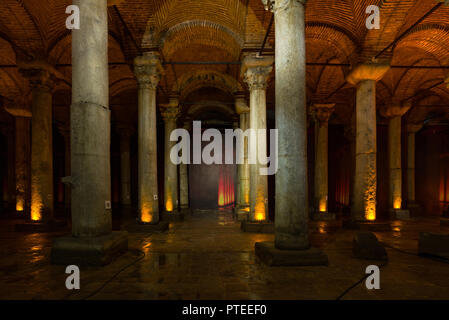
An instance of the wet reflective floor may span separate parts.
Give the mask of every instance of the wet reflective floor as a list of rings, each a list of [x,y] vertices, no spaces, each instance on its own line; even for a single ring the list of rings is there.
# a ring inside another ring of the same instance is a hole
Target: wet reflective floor
[[[356,259],[352,255],[352,239],[354,232],[340,228],[336,223],[311,223],[309,229],[313,245],[321,248],[329,256],[329,266],[311,267],[268,267],[259,263],[254,257],[254,243],[260,241],[272,241],[275,235],[243,233],[240,229],[240,223],[234,222],[231,211],[196,211],[192,216],[188,216],[185,221],[172,223],[168,232],[159,234],[129,233],[129,251],[106,267],[81,267],[81,290],[70,291],[65,288],[65,266],[54,266],[49,263],[52,238],[68,233],[64,231],[51,234],[29,234],[13,232],[16,221],[0,220],[0,299],[233,299],[335,299],[344,291],[362,278],[368,265],[381,263]],[[368,290],[362,285],[358,285],[346,295],[343,299],[449,299],[449,264],[416,256],[419,231],[449,232],[449,228],[441,228],[437,218],[394,223],[393,231],[376,233],[380,241],[401,251],[388,247],[389,263],[381,269],[381,290]]]

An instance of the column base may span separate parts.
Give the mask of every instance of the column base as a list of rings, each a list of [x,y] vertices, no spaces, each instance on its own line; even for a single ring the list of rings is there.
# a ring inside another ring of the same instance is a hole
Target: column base
[[[421,255],[434,256],[441,257],[449,260],[449,234],[430,233],[422,232],[419,237],[418,249],[418,253]]]
[[[15,230],[16,232],[39,233],[45,233],[63,231],[63,229],[67,226],[67,222],[64,220],[50,220],[52,221],[44,222],[30,222],[20,223],[15,225]]]
[[[184,213],[183,213],[179,211],[174,211],[170,212],[164,212],[161,217],[162,219],[160,220],[164,221],[175,222],[180,221],[184,221]]]
[[[342,225],[344,229],[356,230],[360,230],[374,232],[387,232],[391,231],[391,226],[390,222],[380,221],[354,221],[348,220],[350,221],[344,221]]]
[[[116,232],[112,232],[107,235],[96,237],[77,238],[70,236],[54,239],[51,254],[51,263],[59,265],[96,266],[102,266],[111,262],[117,257],[128,250],[128,233],[125,231],[120,231]]]
[[[378,241],[377,237],[373,233],[365,231],[357,232],[354,237],[353,242],[353,255],[357,258],[361,259],[374,260],[387,261],[388,259],[387,253],[385,249]]]
[[[331,221],[336,220],[336,215],[335,213],[323,212],[315,212],[312,216],[312,220],[315,221]]]
[[[393,220],[410,220],[411,216],[410,215],[410,211],[405,209],[390,209],[389,211],[390,219]]]
[[[274,232],[274,223],[269,221],[261,222],[256,222],[242,221],[241,225],[241,229],[245,232],[252,233],[260,233],[273,234]]]
[[[305,250],[281,250],[276,248],[273,242],[257,242],[255,245],[255,252],[256,256],[260,261],[269,266],[321,266],[319,265],[328,266],[328,256],[316,248],[312,248]]]
[[[169,222],[167,221],[160,221],[159,223],[153,224],[136,223],[130,224],[125,227],[125,230],[131,233],[161,233],[167,231],[169,228]]]

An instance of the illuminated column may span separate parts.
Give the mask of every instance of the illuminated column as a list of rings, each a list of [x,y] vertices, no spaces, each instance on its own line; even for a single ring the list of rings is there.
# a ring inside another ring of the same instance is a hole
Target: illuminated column
[[[237,208],[236,207],[237,218],[239,221],[247,219],[250,207],[250,183],[249,179],[250,173],[250,168],[248,162],[248,141],[249,140],[245,139],[243,145],[243,164],[238,165],[239,192],[239,200]],[[244,96],[237,96],[235,102],[236,111],[240,116],[240,128],[244,133],[249,127],[249,114],[250,110],[247,104]]]
[[[188,165],[186,164],[182,163],[179,165],[180,177],[180,206],[181,210],[184,210],[189,208],[189,188],[188,169]],[[185,123],[183,128],[188,131],[190,132],[192,127],[192,123],[190,119],[187,119]]]
[[[325,214],[328,213],[328,122],[330,117],[334,111],[335,104],[315,104],[314,106],[316,141],[315,172],[315,201],[316,219],[325,218]]]
[[[362,64],[355,67],[347,78],[347,81],[357,87],[356,108],[356,150],[355,169],[354,190],[353,194],[354,198],[354,202],[351,211],[352,219],[359,222],[368,221],[372,221],[376,219],[376,199],[377,177],[377,169],[376,162],[377,152],[376,91],[376,81],[380,80],[389,69],[389,65],[375,64]]]
[[[30,148],[30,119],[26,117],[15,117],[15,124],[16,129],[15,138],[15,163],[16,185],[16,211],[21,212],[25,211],[27,206],[26,199],[27,201],[29,190],[29,174],[28,163]]]
[[[160,219],[159,214],[158,186],[157,171],[157,129],[156,106],[156,89],[163,71],[158,54],[151,52],[139,57],[135,58],[135,72],[138,82],[139,89],[138,96],[138,219],[140,223],[158,224]]]
[[[59,131],[60,132],[64,139],[64,158],[65,162],[64,175],[68,178],[71,174],[71,159],[70,136],[70,127],[65,125],[61,125],[57,127]],[[64,202],[66,209],[69,209],[71,205],[71,197],[70,184],[64,184]]]
[[[410,105],[396,105],[389,105],[382,109],[381,110],[381,115],[386,118],[388,118],[388,147],[389,169],[389,208],[395,210],[402,210],[402,173],[401,150],[402,152],[401,143],[401,128],[402,116],[410,109]]]
[[[246,56],[243,61],[241,73],[249,88],[250,94],[250,128],[256,130],[257,134],[257,143],[250,143],[248,151],[255,161],[250,164],[250,204],[249,221],[266,221],[268,216],[268,181],[266,176],[260,174],[261,165],[258,159],[258,154],[267,156],[267,145],[266,134],[258,130],[267,130],[266,119],[266,90],[274,61],[273,57],[266,57]]]
[[[37,222],[48,222],[52,220],[54,212],[53,177],[52,112],[52,90],[54,86],[55,77],[51,70],[29,67],[31,68],[21,69],[21,73],[30,80],[30,85],[32,89],[32,100],[31,141],[31,220]]]
[[[120,139],[120,146],[121,184],[121,190],[120,201],[122,206],[127,207],[131,206],[131,181],[130,148],[130,141],[131,137],[134,132],[134,128],[126,125],[120,126],[120,124],[117,128]]]
[[[179,101],[175,98],[171,98],[169,104],[162,105],[161,112],[165,125],[165,152],[164,156],[165,166],[164,174],[165,188],[164,197],[165,211],[168,213],[178,213],[178,180],[177,165],[172,162],[170,158],[170,152],[172,148],[177,142],[170,141],[170,136],[173,130],[177,129],[176,122],[179,115]]]
[[[410,207],[416,207],[415,188],[415,160],[416,156],[415,149],[415,143],[416,133],[422,128],[422,124],[408,124],[407,127],[407,160],[408,165],[407,166],[407,196],[408,208],[411,209]]]

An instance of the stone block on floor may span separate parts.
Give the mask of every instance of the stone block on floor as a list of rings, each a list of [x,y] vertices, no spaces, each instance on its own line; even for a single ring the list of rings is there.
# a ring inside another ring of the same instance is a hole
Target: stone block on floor
[[[422,232],[419,237],[418,248],[418,253],[421,255],[425,255],[441,257],[449,260],[449,234],[433,233]]]
[[[61,265],[94,266],[103,266],[113,261],[118,256],[127,251],[128,247],[128,232],[124,231],[116,231],[104,236],[92,237],[83,237],[78,238],[70,236],[54,239],[51,254],[51,263]]]
[[[410,220],[411,217],[410,212],[409,210],[404,209],[398,210],[400,209],[392,209],[389,211],[390,219],[393,220]]]
[[[312,248],[304,250],[281,250],[276,248],[273,242],[257,242],[255,245],[255,254],[260,261],[269,266],[328,266],[328,256],[316,248]]]
[[[361,231],[356,233],[353,239],[353,253],[355,257],[361,259],[376,260],[387,261],[388,257],[387,253],[385,249],[379,242],[377,238],[373,233],[365,231]]]
[[[254,222],[242,221],[241,225],[241,229],[245,232],[252,233],[263,233],[270,234],[274,233],[274,223],[272,222]]]

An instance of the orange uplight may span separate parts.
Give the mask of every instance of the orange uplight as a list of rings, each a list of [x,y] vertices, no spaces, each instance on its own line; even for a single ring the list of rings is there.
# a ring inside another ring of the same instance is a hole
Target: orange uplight
[[[256,221],[262,221],[266,220],[265,206],[265,202],[261,199],[256,203],[255,207],[255,211],[254,218]]]
[[[150,223],[152,220],[153,216],[149,208],[145,206],[141,209],[141,222],[146,223]]]
[[[221,167],[220,170],[219,182],[218,191],[218,206],[221,207],[227,206],[233,204],[235,200],[235,196],[234,181],[231,171],[226,167]]]
[[[327,203],[326,199],[321,199],[319,203],[319,211],[322,212],[327,212]]]
[[[376,210],[375,203],[368,203],[365,208],[365,217],[368,221],[372,221],[376,220]]]
[[[24,210],[24,200],[22,196],[17,196],[16,201],[16,211],[19,212],[23,212]]]
[[[40,221],[42,218],[42,214],[43,202],[38,189],[34,184],[32,187],[31,208],[31,220],[34,221]]]
[[[168,199],[166,203],[166,211],[168,212],[172,212],[173,210],[173,203],[171,199]]]
[[[265,213],[259,212],[260,213],[256,213],[255,216],[255,220],[258,221],[264,221],[265,219]]]
[[[399,197],[398,197],[394,200],[393,207],[395,209],[399,209],[397,210],[401,209],[402,203],[402,199]]]

